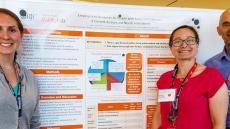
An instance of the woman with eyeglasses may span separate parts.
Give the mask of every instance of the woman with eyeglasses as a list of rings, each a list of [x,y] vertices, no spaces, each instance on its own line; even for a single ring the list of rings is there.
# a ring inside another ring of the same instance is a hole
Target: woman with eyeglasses
[[[175,93],[175,99],[163,102],[158,102],[156,110],[153,117],[153,122],[152,129],[225,129],[225,122],[227,113],[228,101],[228,91],[223,77],[219,71],[213,68],[210,68],[196,62],[196,55],[198,50],[199,42],[199,37],[197,31],[191,26],[184,25],[175,29],[172,33],[169,42],[169,46],[172,53],[175,56],[177,63],[174,69],[165,73],[161,75],[160,79],[157,81],[157,85],[159,92],[162,91],[166,93]]]
[[[7,9],[0,8],[0,129],[39,129],[40,124],[39,120],[38,103],[39,97],[37,84],[33,76],[32,72],[21,66],[16,62],[16,49],[20,46],[23,35],[23,26],[19,18],[11,11]]]

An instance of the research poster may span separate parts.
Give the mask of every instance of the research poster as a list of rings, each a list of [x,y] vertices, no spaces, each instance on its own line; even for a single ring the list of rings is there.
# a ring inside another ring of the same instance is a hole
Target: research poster
[[[4,0],[0,2],[0,6],[10,9],[18,15],[24,24],[24,36],[20,50],[18,52],[18,59],[19,63],[31,70],[35,75],[38,81],[40,92],[40,101],[41,129],[150,129],[151,125],[152,115],[155,109],[157,93],[156,82],[162,73],[172,69],[176,63],[168,47],[168,39],[172,30],[177,27],[184,24],[193,26],[198,30],[201,40],[197,61],[202,63],[213,55],[222,50],[223,44],[215,30],[218,23],[219,15],[223,10],[155,7],[102,4],[66,2],[46,2],[48,1],[39,2],[28,0]]]

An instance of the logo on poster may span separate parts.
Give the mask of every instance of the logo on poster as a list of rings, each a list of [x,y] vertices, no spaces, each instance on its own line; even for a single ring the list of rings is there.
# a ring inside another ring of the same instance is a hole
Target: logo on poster
[[[34,20],[35,16],[31,13],[29,13],[25,10],[23,9],[22,8],[19,12],[21,18],[24,19],[30,20]]]

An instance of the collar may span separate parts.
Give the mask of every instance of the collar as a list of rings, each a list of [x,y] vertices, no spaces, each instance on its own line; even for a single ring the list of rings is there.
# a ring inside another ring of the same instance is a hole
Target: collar
[[[21,66],[16,62],[19,68],[19,78],[20,76],[22,83],[22,87],[24,83],[23,84],[24,77],[24,73]],[[4,77],[4,73],[1,67],[0,68],[0,75],[1,73]]]
[[[229,63],[230,61],[230,55],[228,55],[226,50],[224,46],[224,48],[223,51],[220,53],[221,59],[226,59]]]

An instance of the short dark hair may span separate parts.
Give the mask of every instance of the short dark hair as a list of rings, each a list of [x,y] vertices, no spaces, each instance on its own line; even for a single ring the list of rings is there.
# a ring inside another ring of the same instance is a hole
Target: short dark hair
[[[173,30],[170,36],[169,41],[169,46],[172,47],[173,42],[172,44],[175,32],[181,29],[188,29],[192,31],[194,33],[197,44],[199,44],[199,37],[198,33],[195,29],[194,27],[186,25],[181,25],[183,26],[180,26]]]
[[[5,8],[0,8],[0,13],[8,15],[14,19],[17,23],[19,31],[20,31],[21,35],[23,34],[23,25],[21,21],[17,15],[13,12]]]

